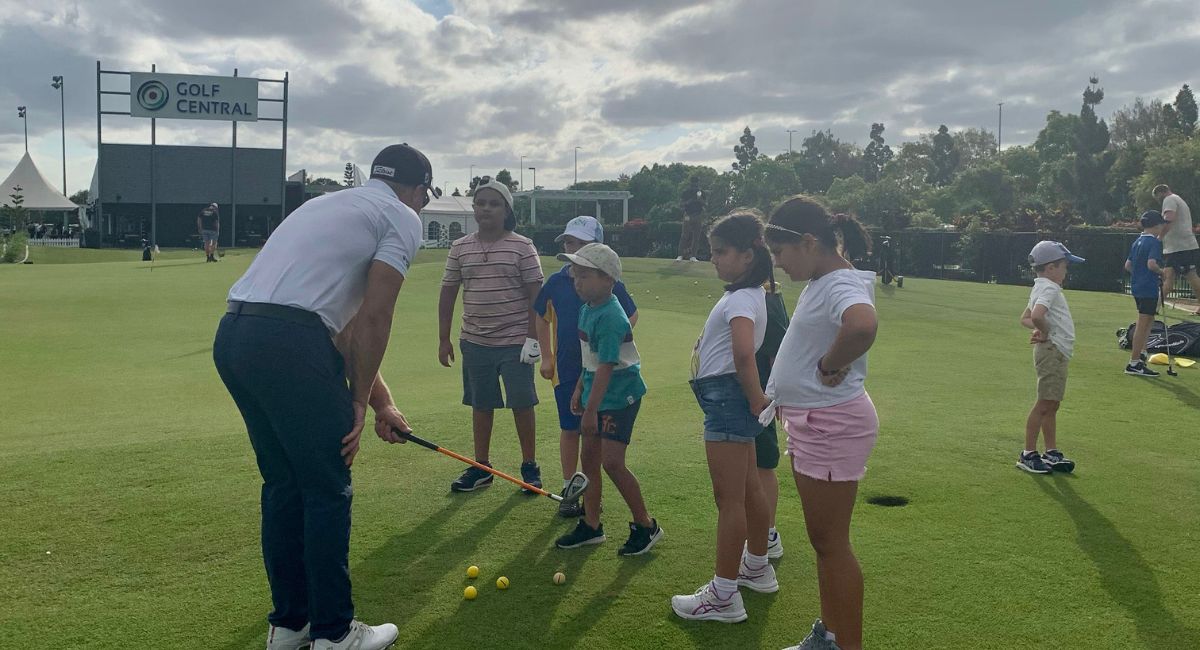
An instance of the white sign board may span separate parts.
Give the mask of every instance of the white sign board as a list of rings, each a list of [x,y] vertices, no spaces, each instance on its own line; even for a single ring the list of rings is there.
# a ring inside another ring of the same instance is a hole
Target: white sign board
[[[130,115],[137,117],[234,121],[258,121],[258,80],[253,78],[207,76],[132,72],[130,76]]]

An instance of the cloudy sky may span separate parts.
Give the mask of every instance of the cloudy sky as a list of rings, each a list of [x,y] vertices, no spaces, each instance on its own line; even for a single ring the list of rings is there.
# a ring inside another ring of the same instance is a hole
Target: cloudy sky
[[[1097,74],[1106,92],[1102,116],[1139,96],[1170,100],[1182,83],[1200,83],[1200,4],[1192,0],[1015,0],[982,2],[941,0],[712,0],[293,0],[283,3],[236,0],[89,0],[85,2],[0,0],[0,174],[6,174],[24,152],[23,131],[15,106],[28,105],[30,150],[46,177],[61,184],[59,95],[50,85],[51,75],[65,75],[68,190],[86,188],[91,179],[96,147],[96,60],[107,69],[212,74],[291,78],[288,170],[338,177],[346,160],[366,165],[379,147],[405,140],[430,155],[437,185],[464,186],[472,163],[477,174],[518,168],[521,155],[544,187],[571,183],[576,145],[580,180],[611,178],[655,162],[704,163],[725,171],[743,126],[752,126],[762,153],[777,154],[788,149],[788,129],[797,130],[795,145],[814,129],[831,129],[841,138],[866,143],[870,122],[883,121],[891,145],[945,125],[996,128],[998,102],[1004,101],[1004,144],[1030,143],[1051,109],[1077,112],[1088,75]],[[160,143],[227,146],[231,130],[227,123],[159,120]],[[105,141],[149,143],[149,120],[105,116]],[[279,124],[266,122],[238,127],[241,146],[279,146]],[[278,96],[278,87],[263,84],[263,96]],[[128,110],[111,96],[104,108]],[[124,90],[114,77],[104,89]]]

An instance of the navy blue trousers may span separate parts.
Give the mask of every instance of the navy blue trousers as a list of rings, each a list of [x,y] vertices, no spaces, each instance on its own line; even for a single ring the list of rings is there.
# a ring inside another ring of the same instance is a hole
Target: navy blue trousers
[[[243,416],[263,481],[261,492],[261,545],[274,608],[267,620],[272,624],[297,630],[311,622],[311,638],[339,639],[347,633],[354,614],[348,563],[352,495],[351,476],[340,454],[341,440],[353,426],[352,398],[347,385],[343,360],[325,328],[258,316],[225,314],[220,323],[212,351],[217,370]]]

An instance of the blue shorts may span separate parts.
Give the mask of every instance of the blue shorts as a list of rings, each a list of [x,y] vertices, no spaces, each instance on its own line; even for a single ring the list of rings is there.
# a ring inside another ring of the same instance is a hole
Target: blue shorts
[[[690,384],[700,406],[704,413],[704,440],[712,442],[741,442],[753,444],[763,428],[755,415],[751,413],[749,404],[744,395],[736,374],[731,373],[691,380]]]
[[[204,244],[213,243],[217,243],[218,233],[217,231],[209,230],[201,230],[201,236]]]
[[[571,400],[579,378],[573,381],[567,382],[562,381],[554,388],[554,392],[560,426],[562,431],[571,431],[579,433],[581,418],[571,412]]]

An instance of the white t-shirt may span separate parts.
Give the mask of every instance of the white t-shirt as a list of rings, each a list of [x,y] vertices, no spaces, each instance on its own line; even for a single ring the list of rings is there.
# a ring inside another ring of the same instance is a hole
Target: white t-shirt
[[[858,304],[874,305],[875,272],[841,268],[809,282],[800,295],[787,331],[779,348],[766,391],[781,406],[809,409],[832,406],[852,400],[865,392],[864,384],[867,371],[867,354],[853,361],[846,376],[838,386],[828,387],[819,381],[817,363],[831,348],[842,325],[842,316],[847,309]]]
[[[1044,305],[1047,309],[1046,318],[1050,327],[1050,341],[1062,354],[1068,358],[1072,356],[1075,334],[1073,321],[1061,286],[1051,280],[1041,277],[1035,279],[1027,307],[1032,311],[1036,305]]]
[[[733,356],[731,322],[734,318],[745,317],[753,321],[754,350],[758,349],[764,340],[767,322],[765,291],[762,287],[752,287],[724,293],[710,312],[701,336],[694,349],[692,362],[693,378],[700,378],[735,373],[736,369]]]
[[[401,202],[384,182],[372,178],[365,186],[339,191],[308,201],[286,218],[271,235],[244,275],[232,286],[228,300],[276,304],[300,308],[318,314],[333,334],[340,332],[356,314],[365,294],[368,268],[373,260],[380,260],[405,275],[421,243],[422,225],[417,214]]]
[[[1200,243],[1193,232],[1193,225],[1189,206],[1177,194],[1171,194],[1164,198],[1162,205],[1162,212],[1165,216],[1166,211],[1174,211],[1175,215],[1169,228],[1162,238],[1164,254],[1190,250],[1200,248]]]

